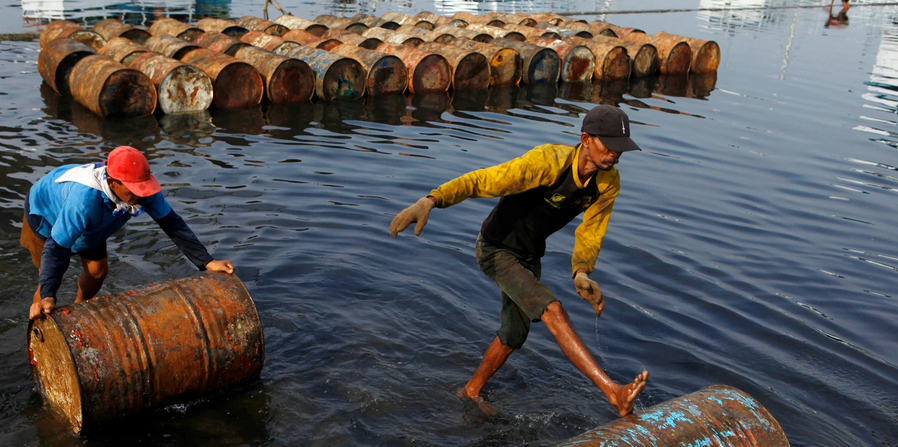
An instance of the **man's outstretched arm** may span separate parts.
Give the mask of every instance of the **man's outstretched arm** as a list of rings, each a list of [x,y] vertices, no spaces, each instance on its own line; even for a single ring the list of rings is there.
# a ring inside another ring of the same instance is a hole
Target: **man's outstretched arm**
[[[225,272],[232,275],[235,267],[227,260],[215,260],[208,252],[205,247],[198,239],[193,231],[189,228],[184,220],[172,209],[163,217],[158,219],[154,218],[156,222],[188,259],[201,270],[218,271]]]

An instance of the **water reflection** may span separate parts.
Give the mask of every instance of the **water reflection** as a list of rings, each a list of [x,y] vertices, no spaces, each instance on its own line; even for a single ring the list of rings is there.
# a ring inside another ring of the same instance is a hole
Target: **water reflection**
[[[898,130],[894,116],[898,111],[898,15],[893,12],[890,16],[890,20],[882,26],[882,33],[874,67],[867,83],[867,91],[862,98],[869,102],[863,106],[876,112],[885,112],[885,116],[860,116],[866,123],[855,127],[855,129],[876,135],[870,139],[898,149],[898,139],[895,134]]]
[[[114,18],[127,23],[148,26],[160,18],[169,17],[192,23],[203,17],[211,17],[226,18],[230,16],[231,0],[157,0],[130,2],[94,0],[88,1],[60,1],[22,0],[21,7],[25,21],[39,25],[54,20],[70,20],[85,24],[91,24],[103,19]]]

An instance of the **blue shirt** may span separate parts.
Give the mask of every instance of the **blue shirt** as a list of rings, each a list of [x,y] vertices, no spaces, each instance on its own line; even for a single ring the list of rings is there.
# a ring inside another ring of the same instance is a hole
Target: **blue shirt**
[[[40,227],[33,230],[45,238],[53,237],[57,244],[76,253],[96,246],[104,242],[130,220],[132,215],[126,212],[117,216],[113,214],[115,206],[103,192],[79,183],[70,181],[59,183],[54,181],[67,171],[81,165],[66,165],[55,169],[41,179],[31,188],[29,205],[31,214],[40,215],[43,219]],[[154,195],[140,199],[139,203],[153,219],[158,220],[166,216],[172,209],[160,192]]]

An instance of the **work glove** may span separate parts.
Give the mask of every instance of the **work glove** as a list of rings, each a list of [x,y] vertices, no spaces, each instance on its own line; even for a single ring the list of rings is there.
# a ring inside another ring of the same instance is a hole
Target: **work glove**
[[[395,216],[390,225],[390,233],[395,238],[399,233],[403,231],[413,222],[417,222],[415,229],[415,235],[419,236],[427,222],[430,211],[436,204],[430,199],[426,197],[420,199],[414,204],[405,209]]]
[[[599,318],[604,308],[604,299],[601,291],[597,283],[589,278],[585,272],[578,272],[573,278],[576,289],[579,296],[590,303],[593,307],[596,317]]]

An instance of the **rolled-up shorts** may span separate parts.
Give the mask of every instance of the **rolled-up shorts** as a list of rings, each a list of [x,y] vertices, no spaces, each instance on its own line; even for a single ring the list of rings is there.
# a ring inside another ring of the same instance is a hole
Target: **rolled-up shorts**
[[[40,270],[41,258],[45,239],[33,231],[28,218],[27,213],[23,218],[23,223],[20,240],[20,244],[30,251],[33,264]],[[105,241],[102,244],[77,253],[82,259],[97,261],[107,258],[107,247]],[[41,217],[32,215],[32,219]]]
[[[522,347],[529,333],[531,321],[540,321],[541,316],[551,302],[557,301],[553,293],[543,284],[539,282],[541,271],[541,265],[539,257],[526,257],[512,251],[494,246],[484,241],[479,234],[474,248],[479,268],[498,285],[501,291],[501,300],[500,327],[497,334],[501,343],[516,350]]]

